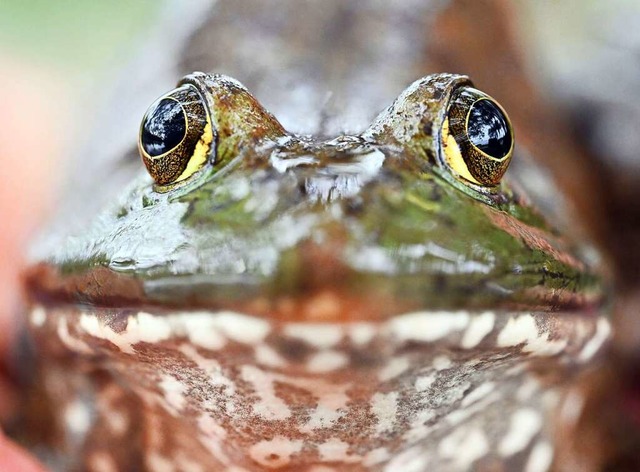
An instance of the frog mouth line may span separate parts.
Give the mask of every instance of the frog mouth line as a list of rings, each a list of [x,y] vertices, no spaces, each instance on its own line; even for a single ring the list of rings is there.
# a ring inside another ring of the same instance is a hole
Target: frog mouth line
[[[97,267],[80,274],[62,274],[57,267],[42,263],[33,267],[26,275],[25,280],[33,301],[47,306],[66,305],[80,305],[106,309],[150,309],[164,311],[196,310],[212,312],[231,311],[280,321],[331,322],[376,321],[387,320],[404,313],[427,310],[454,312],[459,310],[476,311],[490,310],[503,311],[565,312],[579,311],[588,317],[593,316],[602,308],[603,298],[599,290],[590,291],[550,290],[540,286],[534,286],[514,300],[514,294],[496,284],[492,287],[477,286],[483,298],[476,300],[469,299],[469,288],[463,285],[451,302],[444,297],[442,287],[432,287],[440,291],[439,296],[427,296],[414,289],[419,296],[403,298],[393,293],[377,293],[366,286],[352,284],[345,287],[327,285],[311,291],[297,292],[293,290],[273,293],[255,284],[223,285],[219,284],[196,286],[190,278],[176,284],[176,279],[150,281],[116,272],[106,267]]]

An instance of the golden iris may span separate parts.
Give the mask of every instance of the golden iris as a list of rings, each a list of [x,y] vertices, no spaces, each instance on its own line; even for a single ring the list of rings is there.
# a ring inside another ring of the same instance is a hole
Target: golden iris
[[[155,101],[146,112],[141,123],[138,144],[141,157],[149,173],[157,184],[164,185],[179,182],[188,178],[204,165],[210,152],[213,136],[210,119],[202,97],[193,85],[186,84],[177,88]]]
[[[442,159],[454,175],[466,182],[485,187],[491,187],[499,184],[511,161],[514,147],[514,133],[506,112],[495,100],[486,94],[472,87],[461,87],[452,93],[441,132]]]

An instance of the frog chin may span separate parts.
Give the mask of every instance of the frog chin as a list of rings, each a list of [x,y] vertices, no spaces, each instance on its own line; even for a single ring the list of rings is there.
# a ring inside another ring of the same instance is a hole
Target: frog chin
[[[566,368],[584,363],[597,353],[609,334],[609,324],[600,318],[547,313],[494,311],[423,311],[400,314],[385,320],[319,323],[269,319],[232,311],[170,311],[158,308],[146,310],[83,307],[76,305],[34,306],[29,321],[49,367],[43,375],[66,375],[67,384],[90,382],[91,397],[71,396],[53,413],[67,433],[95,434],[112,447],[138,440],[145,444],[144,461],[151,468],[167,458],[187,457],[214,470],[231,467],[300,468],[315,465],[378,467],[405,471],[408,467],[465,470],[486,456],[508,458],[524,467],[533,461],[552,460],[550,430],[545,426],[560,402],[559,394],[566,378],[545,379],[544,384],[532,368],[542,359]],[[89,373],[65,369],[70,358],[97,359]],[[44,389],[57,385],[50,377]]]

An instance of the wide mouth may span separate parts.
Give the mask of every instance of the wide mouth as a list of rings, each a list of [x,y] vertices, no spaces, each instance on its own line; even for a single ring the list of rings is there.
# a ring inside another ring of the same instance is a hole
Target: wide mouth
[[[409,274],[401,275],[352,273],[346,276],[337,271],[332,274],[336,278],[317,282],[317,286],[308,287],[288,280],[270,279],[267,283],[239,278],[224,279],[204,274],[142,278],[135,274],[118,272],[105,267],[90,268],[76,273],[66,273],[58,266],[42,263],[32,267],[26,275],[26,285],[32,300],[50,307],[78,304],[96,309],[124,309],[186,312],[197,310],[210,312],[227,311],[244,313],[268,320],[306,322],[382,322],[407,312],[428,311],[456,312],[462,310],[470,312],[488,310],[497,311],[580,312],[589,316],[601,310],[607,303],[597,279],[571,279],[574,284],[583,283],[583,290],[547,288],[536,285],[520,291],[507,290],[501,282],[510,280],[511,274],[507,273],[504,279],[483,277],[479,283],[475,277],[457,276],[445,287],[431,274]]]

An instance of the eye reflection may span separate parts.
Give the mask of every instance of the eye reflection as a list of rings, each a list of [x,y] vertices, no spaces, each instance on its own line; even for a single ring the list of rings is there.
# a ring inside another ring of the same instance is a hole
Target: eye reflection
[[[153,107],[149,111],[143,122],[141,133],[141,143],[143,148],[149,156],[154,157],[164,154],[177,146],[185,137],[187,125],[184,110],[180,103],[173,99],[167,98],[163,98]]]
[[[467,133],[472,144],[488,155],[495,158],[500,159],[506,156],[510,152],[512,141],[511,135],[507,121],[504,115],[498,107],[491,101],[484,99],[474,103],[469,113],[467,128]]]
[[[204,166],[210,154],[213,140],[213,131],[209,115],[202,97],[194,86],[187,84],[173,90],[156,101],[144,115],[140,128],[138,144],[141,157],[148,171],[158,185],[168,185],[187,179]]]
[[[441,138],[439,153],[441,165],[445,166],[455,177],[464,182],[484,187],[492,187],[498,185],[509,165],[513,154],[514,142],[513,131],[507,115],[497,102],[489,96],[474,88],[466,86],[458,89],[452,93],[440,134]]]

